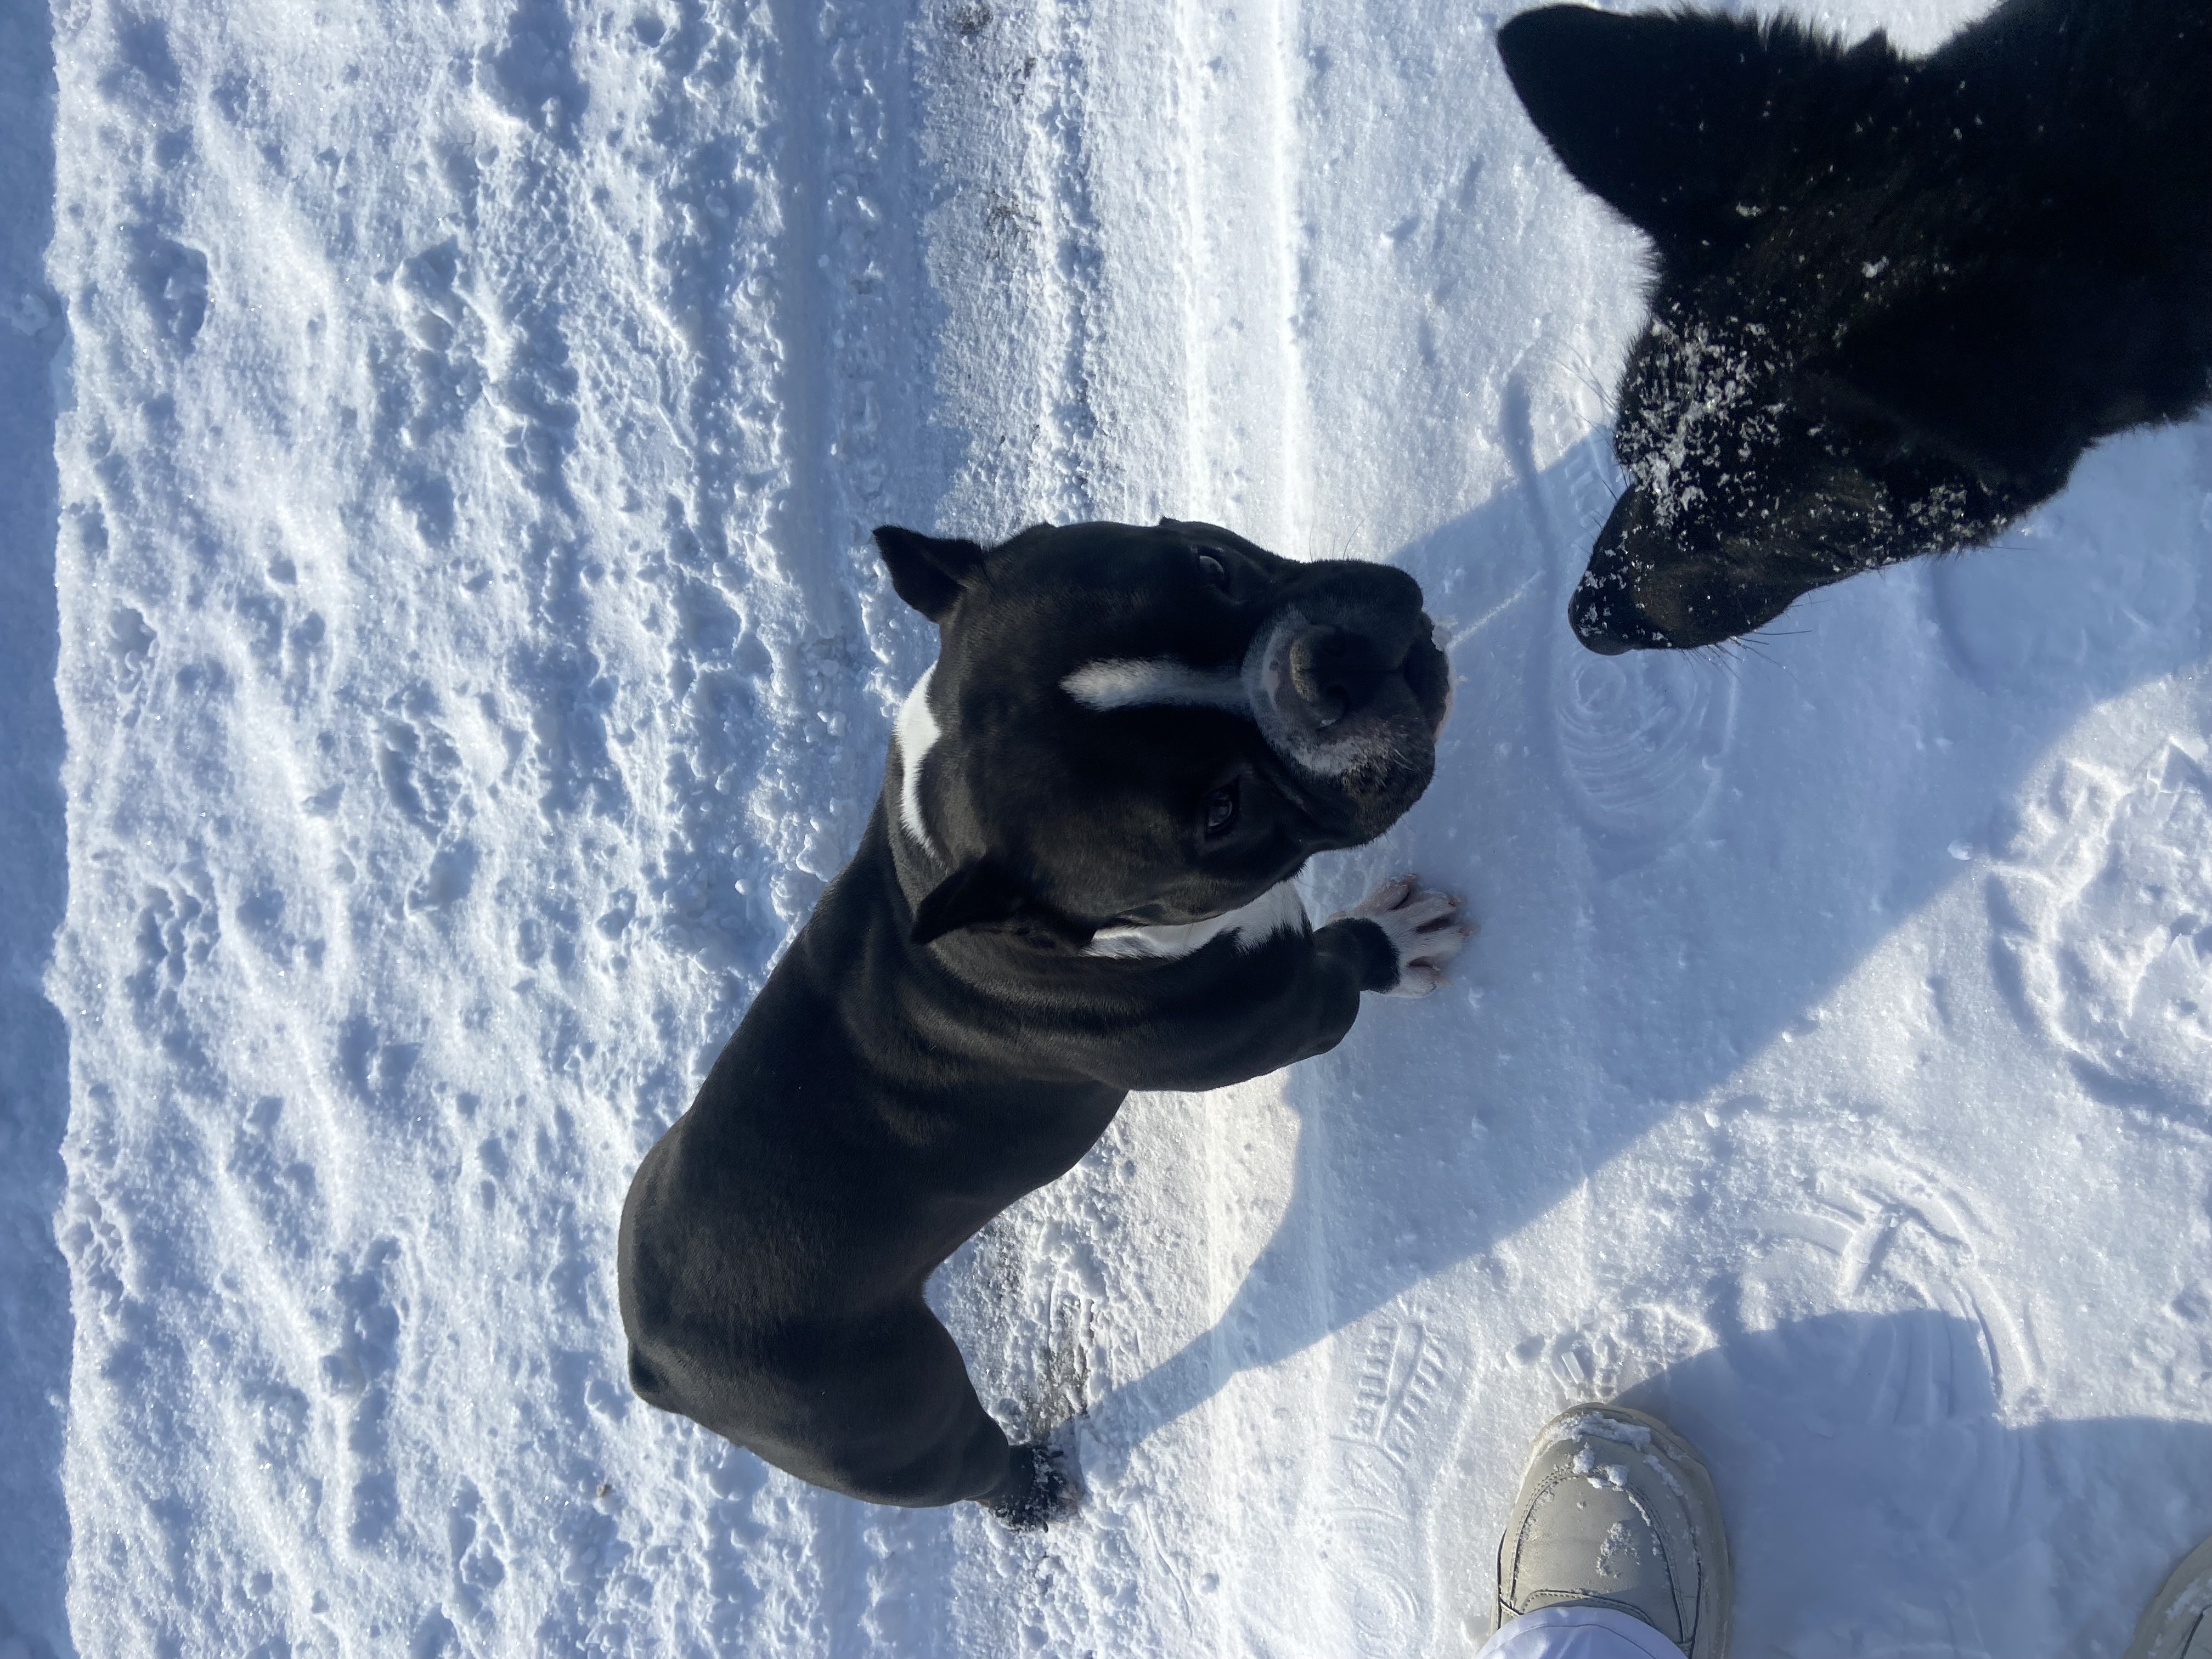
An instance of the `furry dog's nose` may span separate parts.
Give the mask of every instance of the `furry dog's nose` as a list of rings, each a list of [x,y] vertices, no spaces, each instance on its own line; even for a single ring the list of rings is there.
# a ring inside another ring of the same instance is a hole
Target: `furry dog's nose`
[[[1611,630],[1600,605],[1595,602],[1596,596],[1579,588],[1569,604],[1569,621],[1579,641],[1589,650],[1602,655],[1618,655],[1638,647],[1635,641],[1616,636]]]
[[[1397,672],[1400,663],[1385,659],[1387,654],[1375,641],[1350,629],[1329,625],[1310,626],[1291,641],[1286,657],[1291,684],[1297,696],[1312,713],[1317,725],[1324,728],[1368,705],[1387,677]]]
[[[1598,654],[1616,655],[1657,642],[1647,637],[1649,629],[1637,622],[1624,629],[1609,612],[1613,609],[1610,596],[1584,582],[1573,593],[1568,609],[1568,619],[1580,643]]]
[[[1621,495],[1599,536],[1588,567],[1571,598],[1568,611],[1569,622],[1580,642],[1594,653],[1613,656],[1636,649],[1664,648],[1677,642],[1644,611],[1637,593],[1638,570],[1649,568],[1649,561],[1640,561],[1632,550],[1639,538],[1649,534],[1650,510],[1640,492],[1632,489]]]
[[[1569,600],[1568,619],[1578,640],[1586,648],[1601,654],[1615,655],[1638,649],[1665,648],[1675,641],[1642,610],[1625,562],[1594,559]]]

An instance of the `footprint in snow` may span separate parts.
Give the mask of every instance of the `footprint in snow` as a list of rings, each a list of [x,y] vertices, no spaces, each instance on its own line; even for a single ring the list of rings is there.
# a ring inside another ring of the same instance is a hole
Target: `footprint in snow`
[[[2085,1091],[2102,1103],[2203,1128],[2212,1127],[2212,779],[2202,761],[2171,740],[2130,780],[2069,761],[2026,815],[2022,828],[1991,878],[1988,893],[2001,980],[2022,1024],[2064,1051]]]
[[[1552,723],[1559,775],[1564,794],[1588,832],[1592,851],[1607,874],[1643,865],[1690,830],[1715,793],[1733,736],[1737,688],[1736,678],[1703,653],[1646,651],[1607,659],[1583,649],[1563,626],[1547,629],[1540,699]],[[1562,522],[1580,527],[1573,538],[1578,549],[1601,523],[1618,488],[1605,474],[1611,463],[1587,442],[1571,452],[1561,465]]]

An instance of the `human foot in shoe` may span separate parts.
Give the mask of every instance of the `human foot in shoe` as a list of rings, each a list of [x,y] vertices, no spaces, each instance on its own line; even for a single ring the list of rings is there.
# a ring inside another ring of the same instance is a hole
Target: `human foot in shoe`
[[[2143,1614],[2124,1659],[2212,1659],[2212,1539],[2207,1539],[2176,1568]]]
[[[1691,1659],[1725,1659],[1729,1633],[1732,1572],[1719,1507],[1707,1472],[1688,1443],[1653,1418],[1623,1407],[1589,1404],[1565,1412],[1540,1433],[1500,1547],[1495,1625],[1553,1607],[1605,1608],[1648,1624]]]

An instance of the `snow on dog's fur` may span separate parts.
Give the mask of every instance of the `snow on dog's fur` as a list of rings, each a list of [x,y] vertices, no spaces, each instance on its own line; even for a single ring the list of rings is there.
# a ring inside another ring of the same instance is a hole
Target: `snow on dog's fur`
[[[1599,538],[1570,613],[1583,642],[1599,651],[1705,645],[1761,627],[1809,589],[1913,556],[1983,543],[2061,488],[2088,446],[2127,427],[2184,417],[2212,396],[2212,12],[2201,0],[2010,0],[1921,60],[1902,56],[1880,34],[1848,48],[1796,24],[1693,14],[1623,16],[1553,5],[1513,18],[1498,39],[1509,74],[1536,125],[1573,175],[1652,238],[1652,313],[1621,377],[1614,443],[1631,482]]]

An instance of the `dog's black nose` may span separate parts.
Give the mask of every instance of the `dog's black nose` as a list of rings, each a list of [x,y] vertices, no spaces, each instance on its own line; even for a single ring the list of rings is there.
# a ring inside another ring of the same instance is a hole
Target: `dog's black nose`
[[[1371,702],[1386,678],[1397,671],[1399,663],[1389,661],[1377,642],[1349,629],[1328,625],[1309,626],[1291,641],[1287,656],[1291,686],[1322,727],[1331,726]]]
[[[1676,643],[1645,611],[1638,596],[1639,579],[1650,572],[1651,561],[1639,551],[1650,535],[1650,509],[1641,491],[1632,489],[1622,495],[1596,539],[1589,564],[1568,603],[1568,619],[1580,643],[1596,653],[1615,656],[1634,649],[1665,648]]]
[[[1570,601],[1567,617],[1580,643],[1594,653],[1612,656],[1662,642],[1649,635],[1648,626],[1632,623],[1626,629],[1608,612],[1613,608],[1607,603],[1607,596],[1586,583],[1577,588]]]

